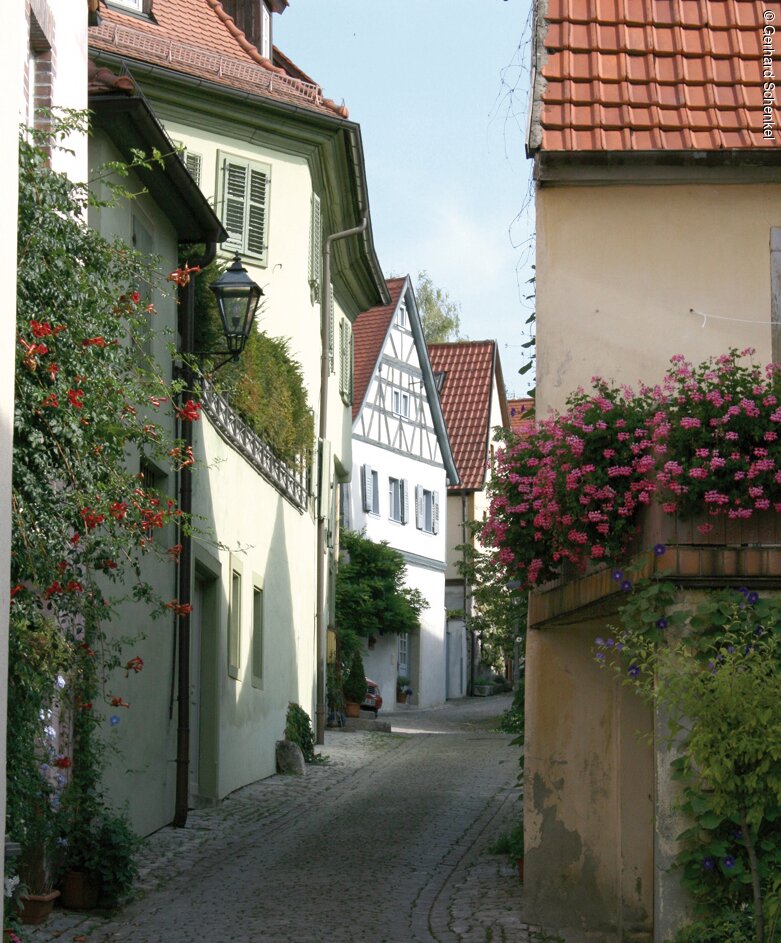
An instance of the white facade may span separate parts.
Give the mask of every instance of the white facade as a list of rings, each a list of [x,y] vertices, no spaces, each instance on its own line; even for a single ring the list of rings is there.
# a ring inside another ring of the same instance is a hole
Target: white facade
[[[407,568],[406,585],[421,591],[428,604],[421,617],[420,633],[401,640],[395,633],[370,642],[363,656],[366,675],[379,684],[385,707],[393,707],[396,695],[396,681],[399,676],[409,677],[413,702],[425,707],[444,702],[446,695],[446,633],[445,588],[446,550],[446,492],[449,476],[456,477],[411,286],[407,278],[387,326],[387,331],[353,426],[353,473],[350,489],[348,526],[377,542],[384,541],[403,554]]]

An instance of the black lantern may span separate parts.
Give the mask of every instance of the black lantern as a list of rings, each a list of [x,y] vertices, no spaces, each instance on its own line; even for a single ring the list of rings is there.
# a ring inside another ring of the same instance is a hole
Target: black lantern
[[[246,344],[253,324],[258,303],[263,294],[261,289],[248,275],[237,252],[233,262],[227,270],[210,286],[216,297],[227,343],[227,352],[234,361],[238,359]]]

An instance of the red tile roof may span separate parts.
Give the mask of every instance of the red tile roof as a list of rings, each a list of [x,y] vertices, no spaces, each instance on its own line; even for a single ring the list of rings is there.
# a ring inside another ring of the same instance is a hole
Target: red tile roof
[[[446,374],[439,396],[460,482],[454,490],[481,490],[485,483],[489,453],[492,390],[495,372],[500,390],[500,395],[504,395],[496,343],[490,340],[434,344],[428,346],[433,372]]]
[[[762,0],[548,0],[541,89],[536,90],[541,103],[541,147],[544,151],[593,152],[601,151],[712,150],[758,148],[777,144],[774,138],[763,137],[762,58],[763,12],[778,3]]]
[[[386,281],[391,300],[389,305],[375,307],[360,314],[353,325],[354,359],[354,372],[352,418],[354,422],[365,398],[369,383],[382,349],[391,319],[408,278],[393,278]]]
[[[519,399],[508,399],[507,402],[511,431],[516,435],[523,436],[533,423],[534,400],[531,398],[521,398]]]
[[[101,25],[88,30],[91,49],[111,52],[126,58],[159,65],[172,70],[256,94],[262,97],[342,118],[348,118],[347,108],[325,98],[319,86],[302,78],[304,74],[290,63],[290,75],[285,68],[286,58],[278,56],[276,65],[261,55],[222,7],[220,0],[154,0],[154,19],[143,18],[112,8],[101,6]]]

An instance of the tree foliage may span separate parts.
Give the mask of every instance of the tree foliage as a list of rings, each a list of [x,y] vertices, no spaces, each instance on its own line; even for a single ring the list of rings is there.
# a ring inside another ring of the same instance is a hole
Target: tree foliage
[[[74,116],[56,126],[52,139],[29,132],[20,139],[16,364],[12,509],[10,648],[8,713],[9,741],[7,833],[28,851],[50,848],[59,828],[60,799],[66,784],[88,780],[94,788],[101,769],[96,736],[99,727],[121,721],[110,709],[128,707],[129,678],[144,667],[137,655],[126,662],[121,638],[111,642],[103,629],[123,596],[146,600],[157,614],[166,610],[142,578],[141,558],[156,553],[171,567],[175,556],[154,536],[180,517],[174,501],[143,483],[138,472],[140,455],[171,471],[188,459],[172,436],[174,407],[184,422],[197,420],[197,404],[173,407],[173,390],[144,350],[157,313],[141,299],[154,275],[146,261],[121,242],[109,242],[84,223],[89,207],[96,202],[88,189],[49,169],[48,150],[76,126],[84,133],[83,118]],[[57,737],[58,710],[74,717],[73,759],[63,751],[70,745]]]
[[[391,634],[413,633],[419,629],[421,613],[428,604],[420,591],[405,586],[406,567],[402,555],[385,542],[375,543],[362,534],[344,530],[341,536],[343,557],[337,574],[335,599],[336,629],[342,648],[343,662],[352,656],[359,639]]]
[[[444,343],[461,339],[460,330],[461,307],[459,303],[451,299],[448,291],[435,285],[425,270],[418,273],[415,294],[425,339],[427,343]]]

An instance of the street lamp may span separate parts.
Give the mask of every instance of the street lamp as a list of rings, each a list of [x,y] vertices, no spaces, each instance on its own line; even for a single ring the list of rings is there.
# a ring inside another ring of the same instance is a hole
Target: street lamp
[[[216,298],[227,344],[227,351],[230,359],[237,361],[246,344],[253,325],[257,307],[263,291],[248,275],[237,252],[231,266],[210,286]]]

